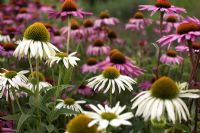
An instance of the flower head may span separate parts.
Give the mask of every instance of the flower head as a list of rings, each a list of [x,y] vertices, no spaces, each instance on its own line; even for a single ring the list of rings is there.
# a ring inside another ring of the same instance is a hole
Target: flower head
[[[177,28],[177,32],[176,34],[172,34],[170,35],[164,36],[157,41],[161,46],[165,46],[168,45],[168,48],[170,46],[173,41],[177,41],[178,43],[182,43],[188,41],[195,41],[197,37],[200,37],[200,23],[199,23],[196,21],[192,21],[188,22],[183,22],[179,24]]]
[[[85,73],[89,73],[87,72],[91,73],[95,73],[99,70],[98,63],[97,59],[92,57],[91,57],[87,59],[86,64],[83,64],[82,68],[82,72]]]
[[[65,20],[66,18],[70,16],[74,16],[77,17],[82,18],[87,15],[92,15],[92,13],[82,11],[81,9],[78,9],[78,7],[75,1],[73,0],[65,0],[63,4],[62,5],[61,10],[60,12],[50,11],[49,13],[50,17],[54,17],[59,18],[60,16],[61,20]]]
[[[156,5],[142,5],[138,6],[141,8],[138,10],[143,10],[141,11],[146,10],[151,11],[151,16],[153,15],[158,11],[166,13],[186,13],[186,10],[183,8],[174,6],[174,4],[173,6],[169,0],[157,0],[155,4]]]
[[[168,120],[173,122],[174,123],[175,123],[177,119],[180,123],[183,118],[186,122],[189,118],[190,120],[190,115],[188,109],[186,105],[181,98],[183,97],[194,98],[199,98],[199,95],[192,93],[196,93],[200,90],[181,90],[182,86],[178,86],[171,78],[167,77],[161,77],[153,83],[150,89],[150,90],[139,93],[136,97],[131,100],[134,101],[132,108],[133,109],[137,107],[136,116],[142,116],[146,120],[150,119],[158,122],[162,121],[163,117],[168,118]]]
[[[120,72],[121,73],[125,75],[131,76],[132,77],[136,77],[143,74],[144,70],[136,66],[132,61],[121,52],[119,50],[113,49],[115,50],[111,50],[109,57],[106,58],[106,60],[101,62],[100,64],[99,62],[99,66],[102,70],[109,66],[113,66],[117,68]]]
[[[50,34],[48,30],[46,28],[43,23],[37,22],[31,25],[25,30],[23,40],[17,42],[18,45],[13,54],[15,54],[13,55],[20,58],[22,57],[30,55],[31,58],[40,58],[40,59],[49,57],[55,55],[56,52],[54,51],[59,51],[53,44],[49,43],[50,38]]]
[[[51,68],[54,63],[58,64],[58,63],[62,62],[66,68],[67,70],[70,66],[71,65],[73,67],[77,65],[77,61],[81,60],[73,55],[77,54],[76,53],[76,52],[71,53],[68,55],[69,54],[62,52],[58,52],[60,53],[56,53],[55,56],[50,57],[47,61],[47,62],[50,66]]]
[[[13,92],[14,91],[19,90],[20,87],[25,87],[28,81],[29,80],[25,77],[24,73],[25,74],[29,72],[25,70],[24,71],[16,72],[17,71],[3,69],[3,73],[0,73],[0,97],[1,99],[3,95],[6,95],[6,99],[7,101],[9,96],[12,98],[10,99],[14,99]],[[14,90],[10,90],[12,89],[14,88]]]
[[[99,16],[99,19],[96,20],[94,24],[95,25],[93,26],[98,28],[102,26],[103,25],[107,25],[112,26],[117,24],[118,22],[119,24],[119,20],[117,18],[113,17],[111,17],[108,11],[102,11]]]
[[[101,39],[97,39],[92,43],[94,44],[89,45],[89,47],[87,49],[87,54],[90,55],[107,55],[110,51],[110,46],[104,45],[104,41]]]
[[[125,91],[125,89],[129,89],[127,90],[131,91],[133,90],[132,85],[133,84],[137,82],[127,76],[123,75],[120,74],[119,70],[114,67],[106,67],[99,76],[96,76],[88,80],[89,83],[86,85],[92,88],[94,88],[94,90],[98,89],[98,91],[105,89],[104,92],[105,94],[108,90],[112,89],[111,90],[113,94],[117,88],[120,94],[121,90]]]
[[[177,55],[177,54],[175,50],[168,50],[167,53],[162,55],[160,59],[161,62],[167,64],[181,64],[183,62],[183,58]]]
[[[90,127],[95,125],[96,123],[98,126],[98,130],[106,129],[109,125],[113,127],[118,127],[122,125],[125,125],[130,126],[131,124],[128,120],[132,118],[133,116],[134,115],[130,112],[129,112],[122,114],[121,113],[125,110],[126,106],[121,107],[119,102],[117,102],[117,104],[112,108],[105,105],[105,107],[101,106],[103,105],[98,104],[97,107],[93,105],[89,105],[94,112],[85,111],[83,112],[84,114],[92,119],[94,119],[87,125]]]
[[[87,116],[83,114],[82,114],[75,116],[72,120],[71,119],[67,125],[67,131],[64,133],[99,133],[96,126],[95,125],[90,127],[88,127],[88,124],[93,120]]]
[[[82,104],[86,103],[86,102],[82,100],[76,101],[74,100],[76,99],[70,98],[66,98],[64,99],[65,100],[61,99],[56,100],[59,102],[56,106],[57,109],[64,108],[73,110],[78,112],[82,112],[83,110],[81,106],[79,105]]]

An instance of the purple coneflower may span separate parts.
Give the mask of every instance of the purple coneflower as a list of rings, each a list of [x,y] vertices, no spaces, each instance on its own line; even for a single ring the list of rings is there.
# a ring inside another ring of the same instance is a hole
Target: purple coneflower
[[[121,52],[116,49],[113,49],[110,53],[109,57],[106,58],[104,62],[103,60],[99,65],[100,68],[103,69],[104,69],[109,66],[113,66],[117,68],[121,73],[132,77],[136,77],[142,75],[144,71],[144,70],[135,65],[132,61]]]
[[[186,22],[184,22],[180,24],[177,28],[177,33],[165,36],[164,36],[157,41],[161,46],[165,46],[166,45],[170,46],[170,45],[172,42],[177,40],[179,44],[180,43],[181,43],[189,41],[195,41],[197,37],[200,37],[200,23],[193,21],[188,22],[190,21]]]
[[[61,33],[65,35],[66,34],[69,32],[70,32],[70,37],[71,37],[76,41],[80,42],[80,40],[82,40],[84,36],[84,33],[82,29],[81,29],[79,24],[76,19],[71,19],[70,24],[71,22],[71,27],[67,26],[66,26],[62,28],[61,29]]]
[[[144,27],[149,25],[153,22],[152,21],[151,19],[144,18],[144,14],[141,12],[136,12],[133,17],[133,18],[130,19],[128,23],[127,23],[125,28],[131,30],[135,30],[133,31],[137,30],[141,30],[145,28]]]
[[[92,96],[94,93],[93,89],[89,87],[86,85],[82,84],[82,85],[78,87],[77,93],[84,96]]]
[[[104,44],[103,40],[99,39],[96,39],[93,44],[90,45],[87,49],[87,54],[90,55],[108,55],[110,51],[111,47],[110,49],[110,46],[104,45]]]
[[[16,45],[14,43],[10,42],[8,43],[3,43],[0,49],[1,53],[0,54],[1,56],[9,58],[13,56],[13,53],[16,47]]]
[[[33,19],[33,15],[29,12],[28,13],[27,8],[21,8],[19,11],[19,12],[16,17],[16,20],[23,20],[28,21],[32,19]]]
[[[66,37],[65,37],[61,34],[59,30],[55,31],[53,32],[52,41],[53,45],[54,44],[59,48],[63,48],[64,46],[64,42],[66,42]]]
[[[164,63],[165,64],[171,65],[172,63],[172,65],[175,64],[181,64],[183,62],[183,58],[177,55],[175,50],[168,50],[166,54],[163,54],[160,58],[160,62]]]
[[[155,5],[139,5],[140,9],[138,9],[142,11],[145,10],[151,11],[151,16],[153,15],[158,11],[168,13],[186,13],[186,10],[183,8],[177,7],[173,5],[168,1],[170,0],[157,0]]]
[[[94,26],[97,27],[101,27],[103,25],[107,25],[112,26],[117,24],[118,22],[119,24],[119,20],[117,18],[113,17],[111,17],[108,11],[102,11],[100,14],[99,18],[100,16],[100,18],[96,20]]]
[[[84,36],[87,37],[88,37],[88,35],[94,34],[95,30],[94,29],[94,23],[92,19],[85,19],[83,22],[83,28]]]
[[[93,14],[89,12],[85,12],[80,9],[78,9],[76,2],[73,0],[65,0],[63,4],[62,5],[62,10],[58,12],[52,11],[49,12],[50,17],[54,17],[59,18],[60,16],[61,20],[65,20],[66,18],[70,16],[74,16],[77,17],[82,18],[87,15],[91,15]]]
[[[93,74],[97,73],[98,69],[99,71],[98,63],[97,59],[90,57],[89,59],[88,57],[86,64],[83,64],[82,69],[82,73],[95,73]]]

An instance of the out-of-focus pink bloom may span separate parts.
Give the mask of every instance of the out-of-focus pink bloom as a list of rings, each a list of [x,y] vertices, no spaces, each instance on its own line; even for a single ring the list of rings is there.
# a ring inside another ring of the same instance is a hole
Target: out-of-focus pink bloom
[[[144,10],[150,11],[151,12],[151,16],[153,15],[158,11],[165,13],[186,13],[186,10],[184,8],[178,7],[175,6],[170,3],[169,0],[157,0],[155,5],[139,5],[139,10],[143,11]]]
[[[13,56],[13,53],[16,47],[16,45],[14,43],[10,42],[8,43],[3,43],[1,47],[2,47],[0,50],[0,54],[1,56],[9,58]]]
[[[51,6],[43,5],[42,5],[39,10],[43,13],[47,13],[55,11],[54,10]]]
[[[151,80],[147,80],[139,84],[138,86],[141,90],[145,91],[150,89],[152,84],[156,81],[156,78],[152,78]]]
[[[82,85],[78,87],[77,93],[84,96],[92,96],[94,93],[93,89],[85,85]]]
[[[142,39],[143,40],[139,40],[138,43],[141,47],[143,47],[147,45],[148,43],[146,40]]]
[[[74,16],[77,17],[82,18],[87,15],[91,15],[94,13],[86,12],[82,11],[82,10],[77,8],[77,5],[75,1],[73,0],[65,0],[62,6],[62,11],[58,12],[52,11],[49,12],[49,17],[52,18],[52,17],[61,18],[61,20],[65,20],[66,18],[70,16]]]
[[[83,64],[82,69],[82,73],[95,73],[93,74],[97,73],[98,69],[99,71],[98,62],[95,58],[94,58],[90,57],[92,58],[88,58],[86,64]]]
[[[3,17],[3,21],[2,19],[0,23],[2,25],[9,25],[14,24],[14,20],[12,16],[6,15],[4,15]]]
[[[105,68],[109,66],[113,66],[117,68],[122,74],[127,75],[132,77],[136,77],[141,75],[144,74],[144,70],[135,65],[131,60],[122,53],[119,51],[115,49],[110,52],[110,56],[105,59],[105,60],[100,63],[99,64],[100,69],[104,70]]]
[[[183,62],[183,58],[177,55],[175,50],[168,50],[166,54],[163,54],[160,58],[160,62],[164,63],[165,64],[171,65],[180,64]]]
[[[114,30],[110,29],[108,29],[107,32],[107,37],[111,42],[113,44],[118,44],[122,45],[126,43],[125,42],[123,39],[119,38],[117,34]]]
[[[28,21],[32,19],[33,19],[33,17],[31,13],[26,10],[28,9],[24,8],[21,8],[19,11],[19,12],[16,17],[16,20],[19,20],[17,21],[22,20]]]
[[[62,48],[64,47],[64,43],[66,42],[66,37],[63,36],[59,31],[55,31],[53,34],[52,39],[52,43],[56,45],[57,47]]]
[[[102,25],[106,25],[111,26],[115,25],[120,22],[119,21],[118,19],[114,17],[110,17],[110,13],[109,15],[108,11],[102,11],[100,14],[100,18],[98,19],[96,19],[94,26],[97,27],[101,27]]]
[[[195,41],[197,37],[200,37],[200,23],[197,22],[199,21],[189,21],[189,20],[186,22],[184,22],[180,24],[179,25],[177,28],[177,32],[176,34],[172,34],[170,35],[164,36],[157,41],[161,46],[166,46],[166,45],[170,46],[173,41],[177,41],[179,43],[184,43],[188,41]]]
[[[82,27],[83,31],[85,37],[89,37],[91,35],[95,33],[94,24],[93,20],[91,19],[85,19],[83,22],[83,29]]]
[[[110,49],[110,46],[104,45],[104,44],[103,40],[99,39],[96,39],[93,44],[89,45],[89,47],[87,49],[87,55],[108,55],[110,51],[111,47]]]
[[[179,45],[175,47],[176,51],[179,52],[188,52],[189,50],[188,46],[184,45]]]
[[[70,35],[74,40],[79,42],[79,41],[83,39],[84,35],[84,33],[80,26],[79,25],[76,19],[71,19],[71,27],[66,26],[62,28],[61,27],[61,31],[62,35],[67,35],[67,34],[70,30]]]
[[[130,19],[128,23],[127,23],[125,27],[127,30],[131,30],[135,31],[136,30],[140,30],[144,29],[144,27],[149,25],[152,24],[152,20],[150,19],[144,18],[144,14],[141,12],[136,12],[133,17],[133,18]]]

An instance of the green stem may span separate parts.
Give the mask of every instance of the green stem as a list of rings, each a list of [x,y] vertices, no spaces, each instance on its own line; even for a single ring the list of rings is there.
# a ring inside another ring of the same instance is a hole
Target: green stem
[[[67,55],[69,52],[69,45],[70,41],[71,29],[71,21],[69,20],[71,20],[69,16],[67,20],[68,20],[68,29],[69,27],[67,38],[67,45],[66,47],[67,51]]]
[[[40,92],[39,87],[39,60],[37,57],[36,62],[36,77],[37,81],[36,88],[36,96],[37,110],[37,114],[39,121],[39,123],[37,120],[37,125],[38,127],[37,126],[38,131],[40,131],[41,121],[40,112],[39,107],[40,105],[39,100],[40,102],[39,97],[39,90]]]
[[[56,95],[56,99],[59,97],[60,93],[60,88],[61,80],[63,72],[63,68],[62,65],[59,65],[59,75],[57,85]]]
[[[8,100],[10,104],[10,107],[13,115],[15,113],[15,109],[13,101],[10,96],[9,94],[11,93],[9,91],[11,90],[8,90]]]
[[[32,76],[33,72],[32,61],[31,62],[30,54],[28,54],[28,60],[30,68],[31,74]]]
[[[23,110],[22,109],[18,98],[15,91],[13,92],[14,94],[14,96],[19,109],[22,114],[23,114]]]
[[[110,105],[112,108],[112,89],[110,89],[109,97],[110,101]]]

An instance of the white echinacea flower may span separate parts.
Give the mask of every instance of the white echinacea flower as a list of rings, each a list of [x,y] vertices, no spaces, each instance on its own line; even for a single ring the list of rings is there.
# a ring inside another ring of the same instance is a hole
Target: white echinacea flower
[[[114,67],[106,67],[103,72],[99,75],[94,77],[87,80],[88,82],[87,86],[93,88],[94,88],[94,90],[98,89],[98,91],[104,90],[105,88],[104,93],[108,92],[109,89],[112,89],[112,93],[114,93],[117,88],[120,94],[121,90],[125,91],[125,89],[129,89],[127,90],[132,91],[133,89],[132,84],[135,84],[136,82],[136,81],[129,77],[125,75],[121,75],[119,71],[119,70]]]
[[[109,107],[106,104],[104,108],[102,105],[98,104],[97,107],[93,105],[90,104],[91,109],[95,111],[96,112],[83,111],[83,115],[84,114],[92,119],[94,119],[87,125],[90,127],[96,124],[98,125],[98,130],[106,129],[109,125],[113,127],[118,127],[122,125],[129,125],[127,126],[133,125],[128,120],[132,118],[133,116],[132,112],[127,112],[122,114],[122,113],[126,108],[126,106],[121,107],[119,102],[117,102],[117,103],[113,108]]]
[[[50,40],[50,34],[46,27],[42,24],[43,23],[37,22],[31,25],[25,30],[23,39],[22,41],[18,41],[16,42],[18,45],[13,54],[16,57],[22,58],[23,57],[28,57],[29,54],[30,56],[30,58],[39,58],[41,59],[53,56],[56,54],[56,51],[59,51],[54,45],[49,42]]]
[[[6,95],[6,100],[8,100],[9,95],[11,99],[14,99],[13,92],[13,91],[17,91],[14,89],[19,89],[19,87],[25,87],[25,86],[28,81],[28,80],[24,74],[28,73],[30,71],[24,70],[19,72],[3,69],[3,73],[0,73],[0,97],[1,99],[4,94]]]
[[[181,122],[183,118],[186,122],[190,118],[190,114],[186,104],[184,102],[181,98],[199,98],[199,94],[193,94],[199,92],[199,90],[180,90],[183,88],[183,84],[179,86],[170,78],[168,77],[162,77],[160,78],[154,82],[150,89],[151,90],[141,92],[134,98],[131,101],[133,102],[132,109],[138,108],[137,109],[135,116],[141,116],[143,117],[145,121],[150,119],[153,121],[157,121],[157,122],[161,121],[166,118],[174,123],[177,121]]]
[[[67,53],[59,52],[60,53],[56,53],[55,56],[50,57],[47,61],[47,62],[50,66],[51,68],[53,64],[56,63],[58,64],[59,62],[63,62],[64,66],[68,69],[70,66],[70,65],[74,67],[75,66],[77,65],[77,61],[81,60],[75,56],[73,56],[77,53],[75,52],[71,53],[68,55]]]
[[[64,99],[59,99],[56,101],[60,102],[56,105],[56,109],[64,108],[73,110],[77,112],[82,112],[83,110],[81,106],[79,105],[82,104],[86,103],[86,101],[81,100],[75,101],[74,99],[70,98],[66,98],[63,100]]]

